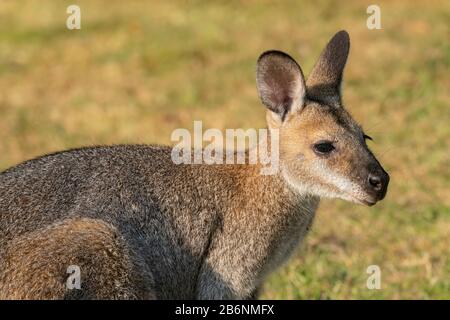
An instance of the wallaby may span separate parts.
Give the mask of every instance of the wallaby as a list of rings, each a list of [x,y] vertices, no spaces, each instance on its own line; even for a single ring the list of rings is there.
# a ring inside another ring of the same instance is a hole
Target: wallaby
[[[320,197],[340,198],[369,206],[384,198],[390,178],[366,145],[367,136],[342,105],[340,88],[350,43],[347,32],[341,30],[330,40],[306,82],[298,64],[288,55],[279,51],[266,51],[257,61],[257,87],[262,102],[267,108],[267,124],[270,133],[278,129],[279,169],[276,175],[260,175],[260,164],[209,165],[205,164],[174,164],[171,158],[171,148],[163,146],[127,145],[83,148],[48,155],[22,163],[0,174],[0,299],[254,299],[267,275],[287,259],[310,228]],[[81,289],[68,289],[69,266],[79,266]]]

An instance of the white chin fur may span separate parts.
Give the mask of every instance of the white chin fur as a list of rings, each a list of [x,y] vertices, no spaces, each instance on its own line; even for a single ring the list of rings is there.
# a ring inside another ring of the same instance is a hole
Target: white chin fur
[[[289,174],[283,165],[281,171],[284,179],[292,188],[302,195],[314,195],[323,198],[339,198],[348,201],[361,204],[363,203],[359,199],[363,199],[365,194],[359,185],[351,181],[347,178],[330,170],[322,164],[313,171],[321,173],[321,180],[327,182],[331,188],[324,188],[320,186],[303,182]],[[333,188],[339,190],[338,192],[332,191]]]

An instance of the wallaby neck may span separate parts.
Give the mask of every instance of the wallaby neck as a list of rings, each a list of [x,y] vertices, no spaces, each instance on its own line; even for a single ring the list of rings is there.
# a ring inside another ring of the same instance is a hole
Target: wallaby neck
[[[246,164],[240,166],[239,175],[243,175],[237,179],[245,181],[245,190],[243,190],[246,199],[256,199],[261,207],[270,208],[272,212],[285,213],[296,211],[303,208],[310,210],[315,210],[319,201],[319,197],[313,195],[302,189],[296,187],[292,182],[287,179],[279,152],[279,142],[278,131],[268,129],[268,134],[259,141],[257,146],[252,149],[247,150],[247,158],[252,157],[248,154],[257,149],[258,153],[258,161],[254,164]]]

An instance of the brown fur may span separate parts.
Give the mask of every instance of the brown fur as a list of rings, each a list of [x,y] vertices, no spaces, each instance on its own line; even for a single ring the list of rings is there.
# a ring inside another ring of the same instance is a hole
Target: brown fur
[[[64,298],[69,299],[77,298],[86,299],[90,298],[99,299],[115,298],[119,299],[142,298],[151,298],[139,282],[141,278],[137,272],[133,275],[129,253],[116,229],[105,222],[93,219],[80,218],[78,219],[68,219],[45,228],[16,238],[7,245],[2,251],[0,263],[0,280],[1,286],[0,299],[60,299]],[[67,269],[70,265],[78,265],[82,271],[81,276],[83,286],[88,290],[66,289]]]

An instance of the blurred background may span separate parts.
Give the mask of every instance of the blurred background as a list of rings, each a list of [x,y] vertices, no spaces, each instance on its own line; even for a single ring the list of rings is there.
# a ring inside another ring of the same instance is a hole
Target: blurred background
[[[322,1],[31,1],[0,1],[0,170],[45,153],[87,145],[131,143],[170,144],[170,133],[178,127],[192,129],[194,120],[202,120],[205,128],[257,128],[265,126],[265,109],[258,100],[255,83],[255,62],[261,52],[271,48],[286,51],[296,58],[307,75],[326,43],[338,30],[347,29],[351,38],[351,51],[344,77],[344,104],[375,142],[368,143],[392,177],[387,198],[376,206],[368,208],[335,200],[326,200],[321,203],[313,229],[292,260],[271,277],[265,286],[262,297],[272,299],[374,299],[450,298],[450,78],[449,74],[450,54],[450,1]],[[75,3],[81,7],[81,30],[66,29],[67,7]],[[366,7],[375,3],[381,7],[381,30],[368,30]],[[381,290],[369,290],[366,286],[368,265],[378,265],[381,270]]]

